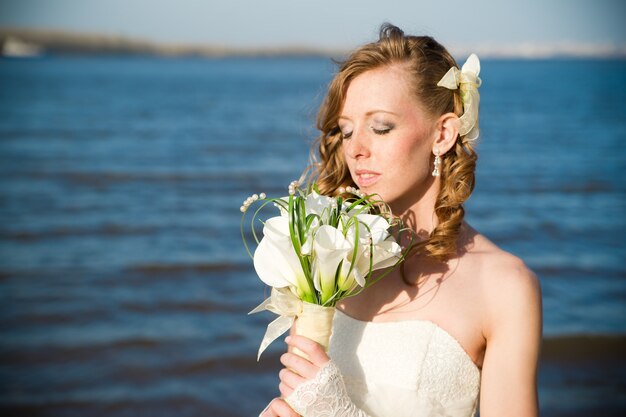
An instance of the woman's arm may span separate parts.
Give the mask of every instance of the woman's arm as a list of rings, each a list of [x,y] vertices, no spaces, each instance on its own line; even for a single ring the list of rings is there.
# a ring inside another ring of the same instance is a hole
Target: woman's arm
[[[494,275],[488,281],[486,300],[487,314],[485,335],[487,344],[482,371],[480,402],[480,417],[508,416],[513,417],[538,417],[538,404],[536,379],[542,332],[542,307],[540,283],[536,276],[521,260],[517,259],[491,271]]]

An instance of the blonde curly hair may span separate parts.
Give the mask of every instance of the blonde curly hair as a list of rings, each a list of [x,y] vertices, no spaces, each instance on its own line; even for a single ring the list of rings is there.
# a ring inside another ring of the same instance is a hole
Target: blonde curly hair
[[[451,111],[460,117],[463,113],[463,105],[459,90],[438,87],[437,83],[450,68],[458,65],[449,52],[430,36],[408,36],[398,27],[386,23],[381,26],[379,40],[362,46],[356,50],[343,62],[329,86],[327,95],[320,108],[317,119],[317,128],[322,132],[314,142],[312,176],[322,194],[338,196],[340,187],[356,186],[352,179],[342,151],[342,139],[338,121],[348,87],[353,79],[366,71],[394,64],[402,64],[412,78],[413,92],[430,114],[437,117]],[[457,240],[464,216],[463,203],[468,199],[474,188],[477,156],[472,143],[459,136],[454,146],[445,155],[441,155],[440,178],[441,186],[436,201],[435,208],[438,224],[427,239],[418,243],[415,249],[433,259],[444,262],[457,254]],[[318,158],[314,155],[317,147]]]

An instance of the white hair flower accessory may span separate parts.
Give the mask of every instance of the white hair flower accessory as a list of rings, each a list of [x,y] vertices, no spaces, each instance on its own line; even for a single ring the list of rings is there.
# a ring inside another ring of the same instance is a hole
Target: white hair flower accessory
[[[457,67],[452,66],[437,84],[437,86],[443,87],[454,90],[459,87],[464,108],[464,112],[460,119],[460,125],[459,134],[464,137],[468,141],[473,141],[477,139],[479,135],[479,127],[478,118],[480,97],[478,92],[478,88],[482,82],[478,75],[480,71],[480,63],[478,58],[473,52],[464,63],[460,71]]]

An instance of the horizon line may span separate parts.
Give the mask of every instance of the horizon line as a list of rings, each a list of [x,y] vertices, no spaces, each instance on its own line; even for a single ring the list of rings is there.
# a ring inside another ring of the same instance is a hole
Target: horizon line
[[[302,44],[298,45],[284,45],[248,46],[222,45],[205,42],[177,42],[157,41],[139,37],[99,32],[76,31],[54,28],[0,27],[0,39],[4,45],[9,39],[55,53],[112,53],[145,54],[174,57],[181,56],[204,56],[208,57],[231,56],[343,56],[356,47],[340,47],[334,48]],[[560,58],[626,58],[626,44],[621,45],[609,42],[552,42],[538,43],[534,42],[500,43],[490,41],[471,43],[449,43],[448,49],[453,56],[467,56],[471,53],[475,53],[483,58],[512,58],[535,59]]]

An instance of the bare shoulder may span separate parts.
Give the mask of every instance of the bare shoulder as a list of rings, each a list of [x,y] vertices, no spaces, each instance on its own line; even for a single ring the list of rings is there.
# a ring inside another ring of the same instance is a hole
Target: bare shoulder
[[[502,290],[508,289],[511,290],[515,289],[520,290],[524,288],[539,290],[539,280],[537,276],[526,264],[522,259],[515,255],[500,248],[488,238],[466,224],[468,230],[472,241],[469,252],[474,267],[479,270],[479,277],[482,282],[483,286],[487,287],[488,291],[498,293]]]
[[[527,319],[541,323],[541,289],[539,277],[526,264],[521,258],[500,248],[483,235],[475,231],[473,256],[480,267],[479,278],[481,282],[482,296],[484,302],[486,325],[485,331],[487,338],[489,333],[494,331],[499,327],[508,326],[512,324],[519,325],[516,321]]]

